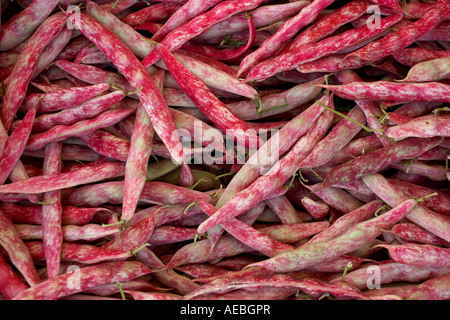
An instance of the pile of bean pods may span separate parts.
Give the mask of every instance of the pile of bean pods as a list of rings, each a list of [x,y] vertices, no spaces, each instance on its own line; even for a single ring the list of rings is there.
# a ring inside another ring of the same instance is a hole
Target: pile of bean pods
[[[0,138],[0,298],[7,300],[353,300],[450,300],[450,113],[450,0],[425,1],[363,0],[342,1],[324,0],[298,1],[279,0],[20,0],[2,4],[0,35],[0,79],[1,83]]]

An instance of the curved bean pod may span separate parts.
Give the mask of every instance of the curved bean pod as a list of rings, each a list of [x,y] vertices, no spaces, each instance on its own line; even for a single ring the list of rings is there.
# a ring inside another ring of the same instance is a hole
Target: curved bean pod
[[[263,43],[256,51],[246,56],[240,64],[237,76],[240,77],[247,74],[255,65],[264,59],[276,53],[283,43],[290,39],[302,28],[314,20],[323,9],[334,2],[334,0],[322,0],[318,1],[314,1],[308,5],[302,8],[300,12],[282,24],[275,34],[274,34],[266,40]]]
[[[2,24],[2,28],[0,34],[0,51],[8,51],[28,38],[51,13],[58,3],[56,0],[39,0],[37,1],[33,1],[22,11],[16,14],[13,18]]]
[[[325,188],[340,182],[349,182],[369,174],[377,172],[381,169],[392,163],[401,159],[411,159],[436,146],[441,142],[442,138],[440,137],[435,137],[433,138],[409,138],[373,151],[364,154],[339,166],[327,174],[324,178],[321,188]]]
[[[0,117],[7,132],[26,94],[26,89],[30,81],[38,62],[40,53],[53,38],[57,36],[64,26],[66,22],[66,16],[62,13],[56,13],[45,20],[33,34],[27,42],[25,46],[20,53],[6,84],[2,106],[0,110]]]
[[[208,11],[195,17],[185,24],[168,33],[161,42],[162,45],[167,46],[169,51],[174,51],[179,48],[187,41],[200,34],[209,27],[222,21],[237,13],[253,9],[257,7],[263,0],[246,0],[238,2],[228,0],[217,4],[215,7]],[[160,58],[158,50],[154,50],[142,60],[142,65],[147,68],[155,63]]]
[[[169,17],[158,31],[154,33],[151,39],[158,42],[162,41],[170,32],[180,27],[186,23],[190,20],[203,13],[207,10],[215,5],[221,1],[219,0],[190,0],[180,7]],[[124,22],[129,23],[126,18]]]
[[[449,296],[448,287],[450,283],[450,275],[444,275],[446,276],[439,277],[432,279],[426,281],[422,283],[407,291],[402,297],[408,300],[448,300]]]
[[[312,243],[301,246],[296,249],[287,251],[276,256],[265,260],[248,265],[247,268],[258,267],[262,267],[268,271],[277,272],[286,272],[304,269],[321,262],[328,261],[353,251],[382,234],[382,229],[387,229],[402,219],[417,205],[416,201],[410,199],[380,216],[358,223],[339,236],[327,241]]]
[[[438,81],[450,78],[450,57],[443,57],[445,58],[440,58],[426,61],[415,64],[408,72],[405,78],[400,81],[407,82],[407,81],[414,82],[425,82]]]
[[[246,82],[266,79],[280,72],[294,69],[299,65],[319,58],[324,56],[333,54],[351,46],[355,45],[384,33],[386,29],[401,20],[402,14],[391,16],[382,20],[378,28],[373,28],[366,24],[360,27],[346,31],[335,36],[331,36],[315,43],[307,43],[291,51],[279,55],[272,59],[263,61],[255,65],[249,72],[245,80]]]
[[[445,267],[449,266],[450,256],[450,249],[440,247],[433,245],[413,244],[407,243],[399,245],[387,244],[380,244],[377,246],[387,249],[392,259],[399,263],[408,265],[438,267]]]
[[[117,162],[100,162],[98,163],[88,164],[70,172],[64,172],[43,176],[32,177],[26,180],[0,186],[0,193],[32,193],[30,194],[41,193],[62,189],[89,183],[100,181],[106,179],[122,176],[124,173],[124,164]]]
[[[84,290],[102,285],[124,281],[132,279],[151,273],[151,271],[142,263],[135,261],[120,261],[116,262],[106,262],[73,270],[53,278],[43,281],[39,284],[28,289],[15,296],[13,300],[56,300],[69,295],[84,291]],[[71,282],[73,285],[66,285]],[[80,286],[76,285],[77,282]]]
[[[450,227],[450,223],[447,217],[439,213],[422,206],[423,205],[419,205],[408,214],[407,219],[424,228],[434,234],[449,242],[450,238],[447,231]],[[373,174],[367,175],[362,178],[364,183],[379,197],[387,204],[390,206],[394,206],[399,204],[409,198],[404,192],[390,184],[387,179],[377,172]]]
[[[401,49],[405,48],[417,40],[422,36],[439,25],[442,21],[443,22],[450,13],[450,2],[446,0],[439,0],[418,20],[401,28],[378,40],[374,41],[362,48],[348,54],[346,57],[355,56],[367,61],[374,61],[387,56]]]
[[[329,111],[324,111],[319,117],[309,131],[303,137],[299,139],[286,156],[279,160],[269,171],[259,178],[248,187],[235,195],[228,201],[213,215],[199,225],[197,230],[200,234],[213,227],[249,209],[261,201],[270,194],[277,188],[283,185],[299,168],[298,164],[311,150],[314,146],[325,134],[331,124],[333,117],[333,113]]]
[[[80,105],[91,99],[92,99],[110,89],[110,85],[106,83],[100,83],[91,86],[73,87],[47,93],[33,93],[26,96],[19,109],[21,111],[27,111],[32,108],[35,108],[38,113],[47,113],[72,108]]]
[[[77,28],[109,57],[113,63],[121,73],[129,82],[134,90],[140,89],[137,94],[150,119],[156,131],[170,152],[175,162],[184,163],[185,161],[182,147],[178,137],[173,134],[176,130],[172,117],[161,93],[156,86],[150,75],[145,69],[133,53],[110,31],[93,18],[84,14],[76,15],[76,19],[72,16],[68,18]]]
[[[71,125],[58,125],[53,127],[47,131],[40,133],[36,133],[31,135],[28,140],[27,145],[25,150],[39,150],[49,143],[56,142],[72,137],[81,137],[94,132],[99,129],[107,127],[117,123],[131,114],[135,110],[126,108],[127,109],[111,109],[105,111],[93,119],[81,120]]]
[[[11,262],[22,275],[29,286],[33,287],[41,282],[35,266],[30,252],[21,238],[13,223],[7,215],[0,210],[0,243],[3,249],[6,251]]]
[[[15,296],[29,287],[16,273],[8,263],[0,256],[0,292],[5,298],[10,300]]]
[[[388,81],[377,81],[373,82],[355,82],[344,85],[322,85],[323,88],[328,89],[344,99],[357,100],[399,101],[409,102],[414,101],[443,102],[449,102],[450,99],[446,93],[449,91],[450,86],[446,84],[438,82],[418,83],[396,83]]]

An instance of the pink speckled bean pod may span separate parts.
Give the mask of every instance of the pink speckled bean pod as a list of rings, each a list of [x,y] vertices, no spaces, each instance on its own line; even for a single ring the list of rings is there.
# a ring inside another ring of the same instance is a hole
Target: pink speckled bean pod
[[[167,87],[163,89],[163,94],[166,101],[169,106],[186,107],[195,107],[195,105],[184,92],[180,89],[177,89]]]
[[[285,252],[277,256],[258,262],[248,265],[247,268],[256,267],[262,267],[268,271],[277,272],[286,272],[304,269],[322,262],[331,260],[353,251],[382,234],[382,229],[387,229],[405,217],[417,204],[416,200],[411,199],[404,202],[400,205],[379,216],[356,224],[340,235],[327,241],[306,244],[296,249]]]
[[[59,54],[68,43],[71,40],[72,30],[67,27],[67,24],[61,31],[43,50],[39,58],[39,60],[32,76],[32,79],[34,79],[53,63]]]
[[[66,296],[80,292],[90,288],[106,284],[124,281],[136,278],[150,273],[151,271],[143,263],[135,261],[117,261],[115,262],[108,262],[100,263],[96,265],[79,268],[50,279],[43,281],[38,285],[32,287],[22,292],[13,298],[16,300],[56,300]],[[71,279],[79,281],[80,286],[73,285],[67,286]]]
[[[7,132],[26,94],[26,89],[30,81],[38,62],[40,53],[53,38],[57,36],[64,26],[66,22],[66,18],[63,13],[56,13],[45,20],[39,27],[26,43],[25,47],[21,51],[17,60],[6,83],[2,106],[0,110],[0,117]]]
[[[266,79],[280,72],[285,71],[292,70],[304,63],[312,61],[328,55],[336,53],[351,46],[355,45],[384,33],[387,29],[399,21],[403,16],[399,14],[382,19],[378,28],[373,28],[365,24],[363,26],[349,30],[335,36],[328,37],[315,43],[307,43],[283,54],[278,55],[271,59],[265,60],[255,65],[249,72],[245,80],[246,82],[262,80]]]
[[[104,83],[115,86],[124,91],[129,92],[133,91],[133,89],[127,80],[122,76],[116,73],[98,68],[98,67],[89,65],[85,65],[63,60],[59,60],[54,63],[57,67],[79,79],[87,83],[94,85]]]
[[[179,249],[172,257],[165,267],[165,269],[170,269],[184,264],[201,263],[220,258],[229,257],[254,250],[230,235],[226,234],[220,237],[212,250],[212,245],[210,240],[208,239],[198,241],[186,245]]]
[[[396,141],[403,140],[412,137],[428,138],[431,137],[443,137],[450,136],[450,115],[428,115],[426,116],[418,117],[406,123],[393,126],[386,128],[386,136],[390,137]]]
[[[190,203],[180,203],[169,206],[157,205],[140,211],[136,213],[133,217],[126,225],[130,227],[138,223],[153,214],[155,227],[167,226],[170,222],[173,227],[180,227],[184,228],[182,225],[178,226],[176,223],[180,220],[199,217],[204,218],[206,217],[202,212],[200,208],[196,206],[192,206],[188,207]],[[190,226],[186,226],[185,228],[192,228]]]
[[[93,162],[100,159],[100,155],[92,151],[88,147],[74,144],[63,144],[61,152],[61,160],[77,160],[89,162]],[[26,152],[22,153],[25,156],[37,158],[44,158],[44,149],[34,151]]]
[[[272,275],[250,275],[233,279],[227,279],[225,278],[216,280],[204,285],[183,297],[182,300],[200,299],[202,295],[217,292],[224,293],[239,289],[245,289],[258,290],[268,286],[277,288],[294,287],[306,293],[311,296],[319,297],[325,293],[331,294],[336,297],[351,299],[358,299],[367,300],[358,289],[344,283],[331,283],[316,279],[310,279],[298,280],[288,275],[282,274],[276,274]]]
[[[5,298],[9,300],[21,292],[29,288],[29,286],[23,281],[12,267],[0,256],[0,274],[2,275],[0,278],[0,292]]]
[[[207,88],[205,84],[189,72],[175,57],[169,50],[162,45],[157,45],[157,49],[170,72],[183,90],[196,105],[207,117],[211,119],[218,128],[226,134],[233,136],[236,140],[245,145],[256,146],[259,139],[253,132],[249,130],[247,124],[242,120],[237,117]]]
[[[398,179],[388,179],[389,183],[394,186],[398,188],[410,196],[417,198],[421,198],[433,193],[437,193],[432,197],[428,197],[422,200],[421,204],[433,210],[450,215],[450,196],[444,192],[437,190],[424,186],[410,182]]]
[[[134,213],[136,209],[140,194],[144,186],[146,179],[147,168],[149,159],[152,152],[153,138],[155,131],[151,122],[144,108],[139,104],[136,113],[135,122],[131,138],[130,145],[125,169],[124,186],[121,220],[128,221]],[[161,76],[165,76],[163,72]]]
[[[35,31],[52,12],[59,2],[55,0],[36,0],[31,2],[29,6],[15,15],[5,23],[2,24],[0,35],[0,51],[6,51],[14,47],[24,41],[34,33]]]
[[[224,192],[217,202],[216,207],[220,207],[224,204],[236,194],[246,188],[267,170],[267,167],[275,163],[279,156],[287,151],[294,145],[296,140],[306,133],[324,110],[318,103],[314,104],[294,118],[264,144],[258,150],[239,171],[228,184]],[[318,100],[326,105],[333,103],[329,96],[324,96]],[[273,141],[277,144],[278,150],[270,152],[271,148],[274,146]]]
[[[443,21],[438,25],[434,28],[423,35],[417,40],[420,41],[442,41],[442,42],[450,40],[449,34],[450,30],[450,23],[447,21]]]
[[[258,29],[279,21],[281,21],[298,13],[300,9],[311,3],[308,1],[296,1],[294,2],[276,4],[269,4],[261,6],[247,12],[252,15],[255,26]],[[229,36],[234,40],[233,36],[245,31],[247,24],[245,17],[245,13],[241,13],[232,16],[225,20],[208,28],[205,32],[195,38],[198,41],[202,43],[212,40],[221,39],[217,42],[221,42],[224,37]]]
[[[294,243],[301,240],[316,234],[319,234],[331,226],[328,221],[317,221],[315,222],[309,222],[279,225],[265,227],[256,229],[266,235],[281,242],[286,243]]]
[[[428,163],[421,161],[417,160],[410,164],[410,161],[398,161],[393,163],[388,166],[400,170],[397,172],[402,172],[406,174],[409,174],[417,176],[428,179],[432,181],[446,181],[446,170],[445,165]]]
[[[163,292],[167,290],[165,288],[161,288],[150,283],[145,278],[139,279],[135,279],[121,282],[121,287],[122,291],[131,290],[154,291],[159,292]],[[120,293],[121,291],[117,283],[108,284],[92,288],[84,291],[83,294],[91,294],[105,297],[110,296]]]
[[[372,42],[364,47],[348,54],[346,57],[355,56],[367,61],[374,61],[387,56],[412,44],[422,36],[435,28],[442,22],[443,22],[450,13],[450,1],[446,0],[439,0],[420,19],[399,29],[380,39]]]
[[[447,241],[450,241],[450,237],[447,231],[450,227],[450,223],[447,216],[429,209],[420,205],[419,205],[408,214],[407,218],[418,225]],[[389,183],[388,180],[378,173],[367,175],[362,178],[364,183],[381,199],[387,204],[391,206],[395,206],[409,198],[403,191]]]
[[[178,137],[173,134],[176,130],[172,117],[161,93],[156,86],[150,75],[144,68],[135,55],[110,31],[93,18],[82,13],[75,18],[72,16],[69,18],[79,30],[107,55],[120,72],[129,82],[134,90],[140,89],[137,94],[144,108],[147,112],[156,132],[171,153],[174,161],[178,163],[184,163],[185,159],[182,147]]]
[[[162,182],[151,181],[147,181],[144,186],[139,199],[144,202],[156,204],[166,204],[189,203],[196,201],[210,201],[210,197],[208,194],[198,191]],[[123,200],[123,193],[124,185],[123,181],[114,181],[110,182],[101,183],[91,186],[84,186],[74,191],[69,197],[69,201],[72,205],[81,206],[98,206],[107,203],[120,204]]]
[[[34,194],[57,190],[94,182],[97,182],[105,179],[123,176],[124,172],[124,163],[116,162],[106,161],[108,162],[103,162],[87,164],[70,172],[65,172],[44,176],[40,176],[32,177],[26,180],[7,184],[0,186],[0,193],[19,193]]]
[[[262,110],[257,110],[257,103],[248,99],[234,102],[227,103],[226,106],[241,119],[247,121],[261,119],[290,110],[309,102],[320,94],[320,89],[315,85],[323,83],[324,79],[322,76],[318,78],[304,83],[301,83],[279,93],[268,94],[261,97]]]
[[[318,21],[299,33],[291,42],[282,49],[278,55],[297,49],[304,44],[313,43],[324,38],[332,33],[342,26],[358,18],[366,12],[368,7],[372,3],[367,0],[355,0],[357,1],[352,1],[333,11],[319,20]]]
[[[86,264],[95,264],[108,261],[117,261],[129,259],[132,254],[123,250],[111,249],[106,249],[90,244],[82,244],[63,242],[61,248],[61,262],[70,262]],[[35,261],[46,261],[44,245],[41,241],[36,240],[34,241],[27,241],[26,246],[30,251]]]
[[[224,229],[226,231],[242,242],[269,257],[276,255],[284,251],[295,248],[293,246],[282,243],[267,236],[241,221],[237,219],[233,218],[222,223],[221,225]],[[217,210],[215,207],[208,203],[202,202],[197,203],[208,216],[212,216]]]
[[[361,128],[350,121],[346,119],[342,119],[337,125],[333,127],[329,133],[318,143],[307,157],[300,164],[301,168],[312,168],[321,166],[325,164],[335,156],[342,148],[348,144],[361,129]],[[355,107],[347,113],[347,116],[362,124],[365,124],[366,119],[363,113],[359,107]]]
[[[292,204],[287,197],[286,198],[284,195],[275,197],[266,200],[266,203],[277,216],[282,224],[287,224],[298,223],[301,219],[297,212],[296,208]]]
[[[42,205],[28,206],[24,206],[8,203],[2,203],[2,208],[6,215],[8,215],[13,222],[21,224],[25,224],[42,225]],[[108,212],[108,209],[102,208],[86,208],[70,206],[63,206],[62,218],[61,225],[71,225],[82,226],[92,221],[92,220],[97,213]]]
[[[431,149],[418,157],[418,160],[426,161],[429,160],[445,160],[445,159],[448,154],[448,149],[440,146],[434,147],[436,148]]]
[[[81,137],[92,133],[99,129],[111,126],[117,123],[131,114],[135,110],[126,108],[128,109],[111,109],[103,112],[95,118],[85,120],[81,120],[71,125],[58,125],[53,127],[45,132],[32,134],[29,139],[25,150],[39,150],[49,143],[60,141],[72,137]]]
[[[448,103],[450,99],[446,93],[448,92],[450,85],[438,82],[416,83],[399,83],[380,80],[382,81],[368,82],[355,82],[344,85],[323,85],[322,87],[330,90],[342,98],[353,100],[367,100],[390,101],[402,101],[407,102],[416,101],[439,102],[444,102]]]
[[[307,188],[329,206],[343,213],[347,213],[357,209],[358,208],[363,205],[363,202],[354,197],[345,190],[341,188],[337,187],[331,187],[323,188],[323,183],[318,183],[311,186],[307,186]]]
[[[178,294],[183,295],[196,289],[199,285],[187,277],[183,276],[171,269],[166,270],[157,271],[152,274],[157,280],[168,287],[173,288],[173,292]],[[146,247],[135,253],[136,258],[147,266],[153,270],[156,269],[163,269],[165,266],[163,262],[155,255],[153,251]]]
[[[413,66],[408,72],[405,78],[401,79],[402,82],[427,82],[438,81],[450,78],[450,57],[443,57],[445,58],[440,58],[426,61],[419,63]]]
[[[195,228],[174,227],[176,226],[165,225],[167,226],[162,226],[155,228],[153,232],[148,241],[148,243],[152,246],[175,243],[177,242],[188,241],[194,239],[195,235]]]
[[[61,226],[62,217],[61,190],[48,191],[42,195],[42,200],[45,204],[42,205],[42,239],[47,269],[47,275],[49,278],[57,276],[60,271],[61,254],[63,238],[62,224]],[[43,166],[43,175],[49,175],[61,173],[62,165],[61,155],[62,146],[62,142],[54,142],[45,146]]]
[[[232,47],[228,48],[220,49],[210,46],[198,44],[191,42],[186,42],[183,46],[183,48],[188,50],[202,54],[215,59],[223,61],[234,61],[242,56],[253,46],[256,36],[256,31],[255,26],[253,22],[253,18],[250,14],[247,18],[249,29],[249,35],[246,44],[242,45],[238,47]]]
[[[273,192],[277,188],[283,185],[299,168],[299,163],[311,150],[318,141],[323,138],[330,126],[334,115],[331,111],[325,110],[319,117],[307,133],[297,141],[290,151],[281,159],[266,173],[260,177],[248,187],[240,191],[222,206],[214,215],[210,217],[198,226],[197,230],[200,234],[211,228],[251,208]]]
[[[40,283],[40,280],[30,252],[25,244],[10,218],[2,211],[0,209],[0,243],[2,247],[6,252],[10,261],[22,276],[29,286],[34,286]]]
[[[166,20],[161,28],[153,35],[151,39],[158,42],[162,41],[170,32],[180,27],[186,23],[190,20],[203,13],[220,2],[221,1],[215,0],[190,0],[180,7]],[[128,22],[125,19],[124,22]]]
[[[296,69],[302,73],[323,72],[328,72],[330,73],[342,71],[350,69],[357,69],[369,65],[369,63],[363,60],[356,57],[349,57],[345,59],[346,54],[338,54],[340,53],[327,56],[308,62],[299,65]]]
[[[450,260],[450,249],[432,245],[417,244],[411,243],[397,245],[391,244],[381,244],[377,246],[387,249],[391,258],[397,262],[402,264],[418,266],[443,267],[448,267]]]
[[[157,213],[157,210],[140,221],[131,226],[127,227],[122,231],[113,239],[105,243],[100,247],[109,250],[118,250],[128,252],[132,251],[137,249],[143,245],[148,242],[154,230],[155,226],[155,220],[154,218]]]
[[[450,50],[442,51],[433,51],[433,50],[421,47],[408,47],[391,54],[395,59],[402,64],[409,67],[412,67],[419,63],[431,60],[442,58],[450,57]]]
[[[27,111],[32,108],[35,108],[38,113],[44,113],[57,111],[71,108],[78,106],[110,89],[110,85],[106,83],[102,83],[89,86],[69,88],[47,93],[32,93],[26,96],[19,109],[21,111]]]
[[[362,263],[367,262],[367,259],[353,256],[349,255],[342,255],[342,256],[330,261],[326,261],[315,265],[307,269],[308,271],[323,272],[343,272],[346,268],[352,270],[358,268]]]
[[[4,68],[8,67],[12,65],[17,61],[18,53],[11,50],[9,51],[8,51],[0,53],[0,68]]]
[[[182,296],[178,294],[162,292],[141,291],[129,290],[125,290],[124,292],[130,295],[131,295],[134,300],[180,300]]]
[[[404,8],[401,7],[398,0],[369,0],[373,3],[379,4],[379,5],[388,7],[397,11],[402,12],[403,12]]]
[[[214,65],[210,65],[208,62],[215,59],[207,57],[207,61],[205,58],[199,59],[199,53],[195,56],[191,53],[185,55],[186,51],[180,52],[176,51],[172,55],[178,60],[180,64],[200,80],[207,86],[213,89],[217,89],[222,90],[228,93],[236,94],[250,99],[254,99],[258,97],[258,94],[255,88],[239,80],[232,74],[222,69],[224,68],[219,69]],[[157,61],[156,66],[169,70],[167,65],[162,61]],[[171,75],[174,77],[171,71]]]
[[[120,232],[119,226],[103,226],[99,224],[92,223],[88,223],[82,226],[72,225],[62,225],[63,239],[65,242],[92,241],[100,239]],[[23,240],[42,240],[42,226],[38,225],[24,224],[20,224],[16,223],[15,225],[17,229]]]
[[[360,138],[356,138],[351,141],[328,162],[327,165],[332,166],[346,162],[364,153],[381,148],[383,146],[380,141],[376,135],[368,135],[370,136]]]
[[[363,291],[363,294],[370,298],[374,300],[385,299],[386,297],[390,297],[394,300],[401,300],[404,295],[414,286],[416,285],[413,284],[405,284],[403,285],[389,286],[381,288],[374,290],[367,290]]]
[[[166,46],[170,52],[180,48],[183,44],[201,33],[213,25],[225,20],[231,16],[240,12],[251,10],[257,7],[263,0],[250,0],[238,1],[228,0],[217,4],[214,8],[202,14],[198,15],[185,24],[168,33],[161,42],[162,45]],[[158,50],[153,50],[149,55],[144,58],[142,62],[143,66],[147,68],[155,63],[160,58]]]
[[[175,3],[166,3],[162,2],[164,3],[159,3],[150,5],[135,12],[131,13],[124,18],[123,22],[133,27],[146,22],[151,21],[162,21],[167,19],[171,17],[177,10],[181,8],[181,4]]]
[[[325,217],[329,212],[329,207],[325,202],[321,201],[317,201],[307,197],[304,197],[301,201],[301,202],[303,206],[306,210],[314,219],[319,220],[325,218]]]
[[[366,121],[369,127],[377,130],[382,129],[382,125],[379,120],[382,115],[383,115],[380,106],[378,102],[373,100],[355,100],[356,104],[360,107],[365,116]],[[362,81],[358,74],[352,70],[345,70],[335,75],[340,84],[345,85],[354,82],[358,82]],[[388,141],[382,136],[380,131],[374,131],[380,142],[384,145],[388,144]],[[360,121],[357,122],[364,124]]]
[[[281,25],[277,32],[270,37],[254,52],[246,56],[240,64],[237,76],[241,77],[247,74],[256,64],[273,55],[281,48],[282,44],[289,40],[299,31],[305,26],[312,22],[319,14],[321,11],[334,2],[334,0],[322,0],[318,1],[314,1],[308,5],[302,8],[302,10],[293,17],[289,19]]]
[[[342,164],[335,168],[325,176],[321,187],[322,189],[333,185],[340,182],[350,182],[368,174],[375,173],[382,169],[388,165],[402,159],[411,159],[436,146],[441,142],[442,138],[440,137],[435,137],[433,138],[411,138],[400,141],[394,144],[386,145],[385,147],[369,152],[357,157],[350,161]]]
[[[86,13],[95,19],[112,32],[139,58],[143,58],[154,48],[154,44],[144,40],[146,39],[129,25],[101,6],[89,0],[86,4]],[[80,62],[86,64],[92,63],[95,59],[99,60],[95,63],[108,63],[110,61],[106,54],[101,51],[97,51],[86,54],[83,59],[73,62]],[[89,62],[88,59],[92,59],[92,62]]]
[[[372,264],[366,267],[362,267],[358,269],[348,272],[344,278],[344,282],[345,282],[361,290],[367,288],[369,277],[373,276],[373,269],[371,270],[370,268],[376,267],[379,275],[379,284],[384,285],[396,282],[410,282],[412,283],[419,282],[444,275],[450,272],[446,267],[411,266],[395,262],[388,262],[386,263],[382,263],[376,266]],[[340,282],[342,277],[337,277],[330,282]],[[375,291],[379,289],[374,289]]]
[[[95,152],[101,155],[114,159],[122,161],[126,161],[127,160],[130,147],[130,141],[126,139],[117,136],[103,129],[100,129],[88,135],[83,135],[80,139],[91,149]]]
[[[91,44],[90,40],[83,36],[78,36],[70,39],[68,43],[63,49],[57,56],[54,62],[62,60],[67,61],[71,61],[75,59],[79,51],[83,48]]]
[[[431,233],[419,226],[415,224],[411,223],[399,223],[392,227],[392,229],[388,231],[404,241],[409,242],[416,243],[433,245],[438,246],[449,246],[450,244],[444,240]]]
[[[179,49],[173,53],[179,59],[185,59],[190,58],[190,59],[198,62],[202,62],[204,64],[209,65],[214,68],[232,76],[236,79],[236,71],[233,67],[228,64],[206,56],[201,54],[182,49]]]
[[[28,140],[36,113],[34,108],[27,113],[22,122],[20,126],[15,129],[7,139],[4,144],[4,147],[1,148],[0,165],[0,184],[4,184],[8,177],[10,173],[16,165],[17,162],[21,156],[26,144],[27,139]]]
[[[413,20],[417,20],[421,18],[426,12],[428,10],[433,7],[433,3],[423,3],[416,1],[418,2],[405,3],[403,4],[402,9],[402,10],[405,14],[405,19]],[[380,7],[382,16],[383,15],[388,15],[393,14],[393,10],[387,7]],[[447,20],[449,19],[448,17]]]
[[[115,91],[113,92],[104,94],[93,98],[77,106],[57,112],[41,114],[35,120],[33,126],[33,133],[46,131],[57,125],[71,125],[79,121],[95,117],[107,110],[120,101],[125,97],[125,93],[121,91]]]
[[[446,276],[437,277],[423,282],[412,288],[402,295],[402,298],[408,300],[446,300],[450,299],[448,288],[450,284],[450,275],[444,275]]]

